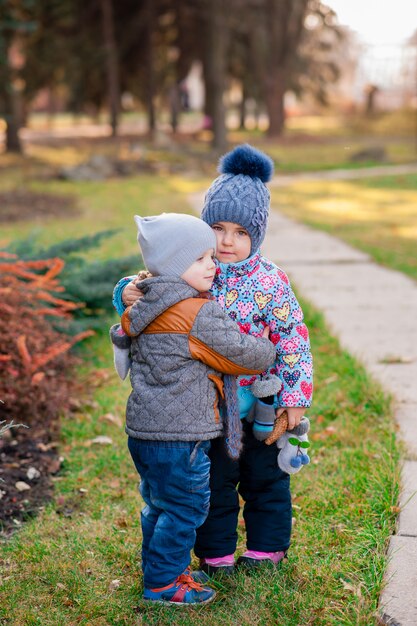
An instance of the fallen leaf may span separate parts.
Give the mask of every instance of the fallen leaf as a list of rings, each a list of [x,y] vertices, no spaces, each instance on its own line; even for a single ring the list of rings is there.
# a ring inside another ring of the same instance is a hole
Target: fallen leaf
[[[113,444],[113,440],[109,437],[104,435],[100,435],[90,441],[91,444],[106,445],[111,445]]]
[[[338,374],[333,374],[333,375],[324,380],[323,383],[327,385],[338,380],[339,378]]]
[[[415,358],[398,355],[387,355],[387,356],[379,360],[378,363],[385,364],[408,364],[414,362]]]
[[[62,457],[58,457],[60,458],[55,458],[50,460],[48,464],[48,470],[50,474],[56,474],[60,469],[63,459]]]
[[[118,579],[114,579],[116,580],[111,581],[109,585],[109,591],[113,591],[119,588],[121,584],[121,581]]]
[[[125,517],[121,517],[117,519],[116,518],[115,524],[120,528],[126,528],[129,526]]]
[[[343,587],[346,591],[350,591],[359,598],[362,596],[361,591],[360,585],[356,586],[349,582],[342,579],[340,579],[342,583]]]
[[[82,405],[81,401],[77,398],[70,397],[68,401],[69,408],[72,410],[76,410],[80,409]]]
[[[60,447],[58,446],[60,445],[56,442],[51,442],[47,444],[45,444],[42,442],[41,442],[37,444],[37,448],[43,452],[46,452],[54,448]]]
[[[395,513],[399,513],[401,512],[401,508],[398,506],[391,506],[390,509],[391,512]]]
[[[328,426],[322,431],[311,434],[310,439],[314,441],[318,441],[327,439],[329,436],[333,435],[337,432],[336,428],[332,426]]]
[[[90,386],[97,387],[108,381],[110,377],[110,373],[108,369],[102,369],[100,370],[96,370],[89,378],[89,382]],[[113,371],[112,369],[112,373],[113,375]]]
[[[111,413],[107,413],[99,417],[99,421],[102,421],[111,423],[121,428],[122,426],[122,420],[117,416]]]

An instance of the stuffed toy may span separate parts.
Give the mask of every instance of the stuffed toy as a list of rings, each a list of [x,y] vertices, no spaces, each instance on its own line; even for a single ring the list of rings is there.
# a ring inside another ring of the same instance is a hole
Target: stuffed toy
[[[264,442],[268,445],[275,443],[279,449],[278,458],[278,465],[281,470],[289,474],[294,474],[300,471],[303,466],[310,463],[310,458],[307,451],[310,446],[308,439],[308,433],[310,426],[309,418],[303,416],[298,426],[288,431],[288,419],[286,411],[280,417],[276,419],[272,433]]]
[[[253,423],[253,434],[256,439],[269,445],[276,443],[279,450],[278,457],[278,465],[282,471],[291,474],[299,472],[302,467],[311,461],[307,452],[310,445],[308,438],[308,433],[310,425],[308,418],[304,416],[296,427],[289,432],[288,427],[288,417],[286,412],[276,419],[274,401],[283,384],[276,376],[267,376],[254,382],[251,389],[253,394],[257,399],[246,420]]]

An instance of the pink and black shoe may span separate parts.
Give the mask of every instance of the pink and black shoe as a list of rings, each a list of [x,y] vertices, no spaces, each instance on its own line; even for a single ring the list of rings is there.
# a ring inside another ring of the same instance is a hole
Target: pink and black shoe
[[[247,550],[243,555],[238,558],[237,563],[237,567],[244,567],[250,569],[254,569],[259,567],[263,564],[268,563],[276,566],[283,561],[286,557],[286,552],[282,551],[272,552],[263,552],[257,551]]]
[[[229,576],[233,574],[235,569],[234,559],[234,555],[232,554],[221,557],[213,558],[206,558],[200,559],[200,567],[202,571],[206,573],[209,577],[213,578],[214,577]]]

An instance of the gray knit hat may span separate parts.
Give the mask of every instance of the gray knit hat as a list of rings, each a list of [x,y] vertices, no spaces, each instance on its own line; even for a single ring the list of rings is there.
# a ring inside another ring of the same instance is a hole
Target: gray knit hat
[[[199,218],[184,214],[164,213],[160,215],[147,217],[134,216],[138,229],[138,240],[146,268],[154,275],[180,276],[205,252],[210,249],[216,250],[216,238],[213,230]]]
[[[240,146],[223,156],[220,160],[218,169],[221,175],[217,177],[208,190],[206,195],[201,217],[209,225],[222,221],[232,222],[243,226],[248,232],[251,238],[251,255],[260,248],[265,236],[269,211],[270,195],[265,183],[271,179],[274,168],[273,162],[266,154],[246,144]]]

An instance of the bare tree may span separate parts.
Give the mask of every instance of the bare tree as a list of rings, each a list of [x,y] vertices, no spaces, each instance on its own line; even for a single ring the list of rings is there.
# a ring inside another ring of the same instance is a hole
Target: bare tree
[[[118,117],[120,109],[120,92],[119,71],[117,49],[115,37],[112,0],[101,0],[102,24],[104,43],[106,55],[106,72],[107,78],[108,100],[110,111],[110,118],[112,130],[112,135],[117,136]]]
[[[251,47],[256,65],[256,72],[260,79],[263,96],[269,118],[268,136],[278,136],[283,132],[285,118],[284,103],[284,96],[289,84],[291,62],[300,44],[304,29],[304,22],[308,5],[308,0],[266,0],[254,8],[251,35]]]
[[[35,29],[36,25],[33,20],[33,7],[30,0],[23,0],[18,3],[0,3],[0,112],[6,123],[6,151],[21,152],[21,145],[19,137],[19,129],[21,125],[22,115],[20,77],[21,71],[25,63],[25,54],[23,46],[25,35]]]
[[[203,8],[203,30],[202,34],[203,42],[203,69],[205,88],[206,112],[211,119],[213,134],[213,147],[221,152],[226,148],[227,142],[226,122],[225,117],[226,113],[223,99],[226,83],[228,36],[229,32],[226,11],[226,3],[222,0],[211,0],[209,10]]]

